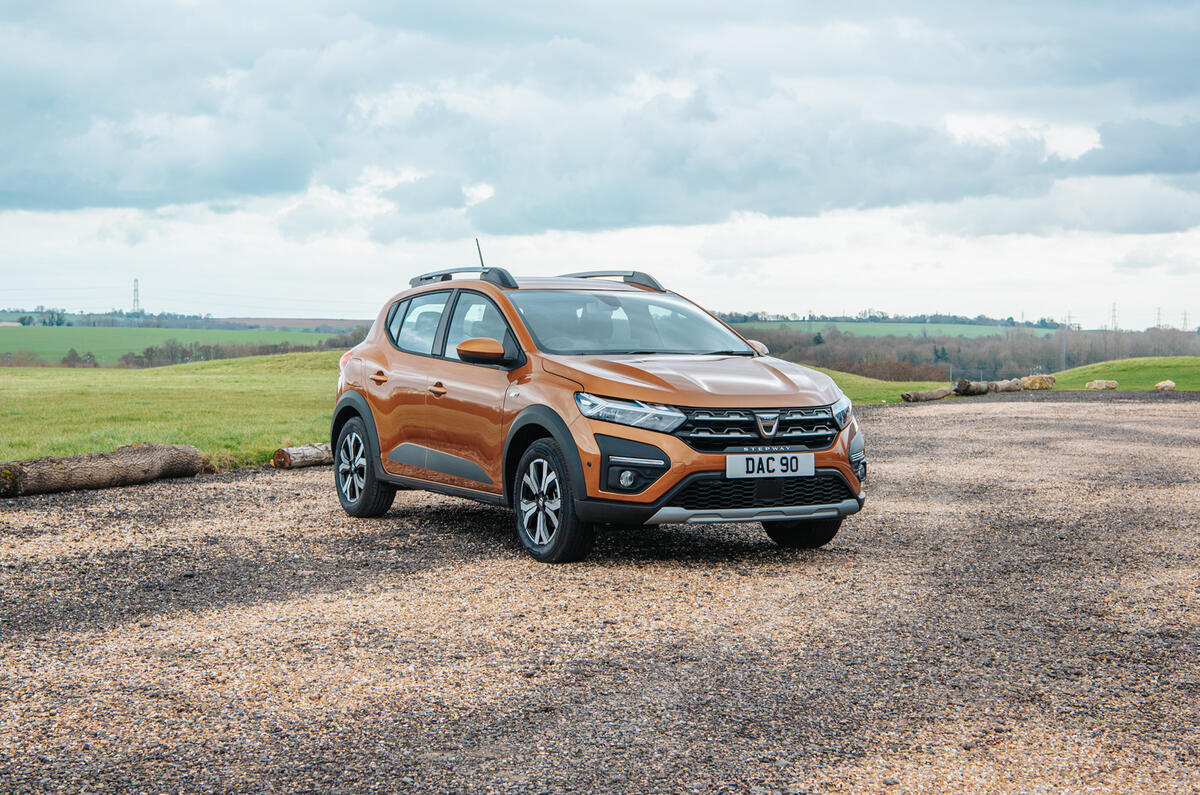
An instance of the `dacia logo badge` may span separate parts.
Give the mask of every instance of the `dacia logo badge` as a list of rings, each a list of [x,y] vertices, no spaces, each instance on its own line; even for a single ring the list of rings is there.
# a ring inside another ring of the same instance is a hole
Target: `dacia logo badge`
[[[765,438],[772,438],[777,433],[780,415],[780,412],[755,412],[755,417],[760,435]]]

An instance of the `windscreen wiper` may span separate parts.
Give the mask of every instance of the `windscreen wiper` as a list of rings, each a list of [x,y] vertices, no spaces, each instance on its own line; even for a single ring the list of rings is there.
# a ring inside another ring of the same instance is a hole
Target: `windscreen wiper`
[[[717,350],[719,351],[710,351],[698,354],[699,355],[720,355],[743,356],[754,356],[754,351]]]

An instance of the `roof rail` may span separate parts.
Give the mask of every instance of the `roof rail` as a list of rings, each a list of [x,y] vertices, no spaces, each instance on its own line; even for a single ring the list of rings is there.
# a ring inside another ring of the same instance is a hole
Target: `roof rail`
[[[562,274],[563,278],[588,278],[621,276],[625,283],[637,285],[661,292],[666,292],[665,288],[653,277],[644,272],[631,270],[607,270],[603,271],[591,271]]]
[[[465,273],[478,273],[480,279],[490,282],[507,289],[517,289],[518,285],[515,279],[506,269],[498,267],[460,267],[440,270],[422,274],[410,280],[410,286],[415,287],[423,284],[440,281],[447,281],[451,279],[452,274]]]

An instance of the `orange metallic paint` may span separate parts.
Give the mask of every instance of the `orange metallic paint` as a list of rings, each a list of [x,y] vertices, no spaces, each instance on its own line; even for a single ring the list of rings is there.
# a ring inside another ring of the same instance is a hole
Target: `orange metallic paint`
[[[573,397],[580,390],[603,396],[690,407],[763,408],[827,405],[837,400],[841,393],[825,374],[768,356],[557,356],[540,353],[501,287],[483,280],[461,280],[429,284],[396,295],[384,305],[364,341],[354,348],[351,363],[341,374],[338,394],[352,388],[365,396],[374,413],[380,442],[381,465],[387,473],[493,494],[502,494],[505,440],[513,420],[529,406],[547,406],[566,422],[582,462],[587,496],[629,503],[652,503],[693,472],[724,472],[725,455],[698,452],[673,435],[584,418]],[[514,369],[401,352],[391,342],[384,328],[389,309],[396,301],[426,292],[454,289],[469,290],[489,296],[501,311],[525,355],[525,363]],[[602,490],[597,432],[658,446],[670,457],[670,471],[640,494],[623,494]],[[408,441],[478,464],[492,481],[491,486],[387,460],[387,452]],[[816,468],[837,468],[857,494],[863,490],[848,459],[849,441],[860,431],[853,419],[829,449],[814,452]],[[522,289],[644,289],[617,283],[556,278],[552,280],[521,280]]]

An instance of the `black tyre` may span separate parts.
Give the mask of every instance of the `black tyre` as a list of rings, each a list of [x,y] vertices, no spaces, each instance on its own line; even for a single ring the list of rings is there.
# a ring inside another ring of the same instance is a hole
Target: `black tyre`
[[[394,499],[396,488],[379,480],[377,474],[377,464],[370,452],[367,433],[362,418],[354,417],[346,422],[339,432],[334,455],[334,473],[335,485],[341,505],[348,514],[358,517],[375,517],[383,515],[390,507]]]
[[[768,536],[779,546],[789,548],[817,548],[827,544],[838,534],[842,521],[841,517],[836,519],[793,520],[764,521],[762,524]]]
[[[564,456],[558,445],[551,439],[538,439],[522,455],[517,468],[512,500],[518,537],[529,554],[540,562],[561,563],[581,560],[589,553],[594,542],[595,531],[592,525],[579,521],[574,509],[575,484],[571,483]]]

